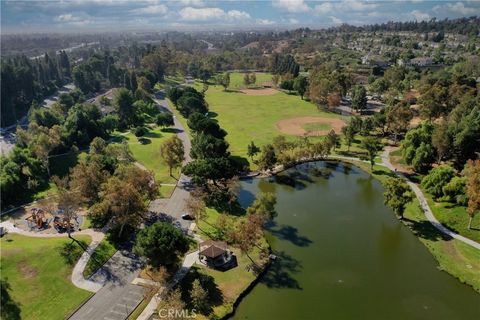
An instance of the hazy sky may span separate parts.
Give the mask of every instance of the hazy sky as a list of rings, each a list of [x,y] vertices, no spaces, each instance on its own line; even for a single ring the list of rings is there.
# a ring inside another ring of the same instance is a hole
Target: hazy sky
[[[268,1],[227,1],[205,0],[182,0],[174,1],[152,0],[146,1],[104,0],[12,1],[1,0],[1,21],[2,33],[30,32],[110,31],[131,29],[142,30],[179,29],[188,30],[218,28],[248,28],[269,27],[294,28],[302,26],[319,27],[331,26],[346,23],[358,25],[378,22],[395,21],[428,20],[433,17],[440,19],[480,15],[480,0],[470,1],[438,1],[416,0],[394,1],[367,1],[353,0],[331,1],[280,0]]]

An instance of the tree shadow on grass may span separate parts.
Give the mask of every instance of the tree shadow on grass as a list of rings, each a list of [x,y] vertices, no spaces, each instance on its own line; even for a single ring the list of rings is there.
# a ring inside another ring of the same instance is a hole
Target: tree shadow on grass
[[[7,278],[0,280],[0,294],[1,304],[0,308],[1,312],[0,313],[1,319],[19,320],[21,319],[20,312],[20,308],[18,303],[14,301],[10,295],[11,288]]]
[[[421,220],[423,221],[415,221],[404,217],[403,219],[402,219],[415,235],[424,239],[432,241],[449,241],[453,238],[445,234],[436,229],[429,221]]]
[[[176,128],[170,127],[168,128],[162,128],[161,131],[167,133],[173,133],[177,134],[183,132],[183,130]]]
[[[193,266],[184,278],[180,283],[179,286],[182,296],[182,300],[186,302],[188,308],[192,310],[195,306],[192,304],[191,291],[193,286],[193,282],[198,279],[202,287],[207,293],[207,299],[204,306],[203,310],[197,310],[204,315],[208,315],[212,313],[214,307],[223,304],[224,300],[223,294],[216,283],[215,284],[215,279],[211,276],[201,272],[199,267]]]
[[[292,277],[292,274],[295,274],[301,271],[302,267],[301,263],[299,261],[282,251],[283,252],[275,252],[277,259],[273,261],[268,270],[264,275],[260,281],[268,287],[276,289],[283,289],[281,288],[302,290],[302,289],[297,280]]]
[[[302,236],[298,234],[298,229],[292,226],[283,225],[279,226],[274,222],[271,222],[267,227],[267,229],[271,234],[280,239],[289,241],[293,244],[300,247],[305,247],[309,246],[312,242],[308,237]]]

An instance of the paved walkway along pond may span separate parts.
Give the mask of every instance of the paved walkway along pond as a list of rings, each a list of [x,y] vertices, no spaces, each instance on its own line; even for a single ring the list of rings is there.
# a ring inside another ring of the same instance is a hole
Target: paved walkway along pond
[[[276,192],[278,216],[269,228],[272,247],[278,258],[251,293],[241,302],[233,319],[403,319],[480,319],[480,295],[471,288],[448,274],[437,269],[437,262],[427,249],[406,226],[399,222],[391,210],[383,205],[383,189],[380,183],[356,167],[340,163],[317,162],[298,166],[275,178],[255,179],[242,182],[241,202],[245,207],[252,202],[256,193],[261,191]]]

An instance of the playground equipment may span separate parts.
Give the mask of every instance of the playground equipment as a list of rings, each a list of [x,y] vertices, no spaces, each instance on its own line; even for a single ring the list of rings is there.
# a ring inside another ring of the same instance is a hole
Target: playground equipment
[[[64,218],[66,217],[55,216],[53,222],[55,229],[57,229],[58,232],[65,232],[68,230],[73,231],[75,227],[74,223],[71,222],[71,220]]]
[[[38,229],[42,229],[46,227],[48,225],[48,221],[45,216],[45,214],[43,210],[39,208],[32,208],[31,211],[31,215],[26,218],[26,219],[29,224],[29,226],[31,222],[33,224],[32,228],[37,227]]]

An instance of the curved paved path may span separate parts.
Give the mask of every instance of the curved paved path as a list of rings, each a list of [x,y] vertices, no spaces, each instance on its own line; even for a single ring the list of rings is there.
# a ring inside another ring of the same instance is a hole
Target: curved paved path
[[[384,151],[381,156],[382,162],[385,166],[394,172],[399,177],[404,179],[414,192],[418,200],[426,218],[433,226],[441,232],[449,236],[465,243],[475,248],[480,250],[480,243],[477,242],[456,233],[447,228],[438,221],[435,217],[428,204],[426,199],[418,185],[409,180],[407,176],[400,172],[395,171],[395,167],[391,164],[389,157],[390,152],[390,148],[388,146]]]
[[[90,236],[92,240],[86,251],[82,255],[77,263],[74,267],[71,278],[73,284],[77,287],[95,293],[103,287],[103,284],[85,279],[83,275],[83,272],[91,255],[105,236],[103,232],[96,231],[92,229],[84,229],[84,230],[72,233],[73,236],[78,235],[86,235]],[[65,233],[60,234],[58,233],[44,234],[28,231],[18,228],[10,221],[0,222],[0,226],[6,229],[10,233],[14,233],[30,237],[43,238],[53,238],[66,237],[69,235]]]

